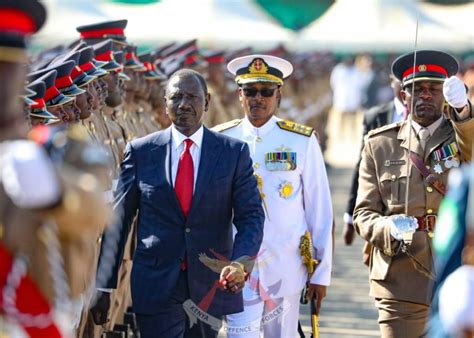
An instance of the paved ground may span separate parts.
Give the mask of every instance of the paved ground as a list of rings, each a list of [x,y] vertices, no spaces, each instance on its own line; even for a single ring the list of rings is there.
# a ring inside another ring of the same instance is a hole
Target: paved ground
[[[332,285],[328,290],[328,295],[322,307],[320,319],[320,338],[380,337],[376,320],[377,314],[373,304],[373,300],[368,295],[367,269],[361,262],[362,239],[357,238],[352,246],[345,246],[341,238],[342,217],[347,199],[351,175],[351,169],[335,168],[329,171],[329,175],[336,218],[335,251]],[[303,306],[301,310],[300,318],[307,337],[310,337],[311,324],[309,314],[309,306]]]

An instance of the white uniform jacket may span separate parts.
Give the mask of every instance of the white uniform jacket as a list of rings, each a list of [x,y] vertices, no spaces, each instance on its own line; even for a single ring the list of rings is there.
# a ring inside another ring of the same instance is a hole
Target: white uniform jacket
[[[321,261],[311,279],[311,283],[329,286],[332,264],[332,233],[333,213],[329,186],[324,162],[320,148],[314,133],[306,135],[282,129],[277,123],[282,120],[273,116],[266,124],[259,128],[254,127],[247,118],[235,122],[234,126],[221,131],[226,135],[240,139],[248,143],[256,174],[261,178],[261,189],[266,217],[264,228],[264,239],[252,273],[253,280],[259,280],[259,290],[263,288],[268,291],[259,294],[264,300],[266,295],[277,298],[295,294],[301,291],[307,281],[307,272],[300,255],[299,246],[301,237],[307,229],[311,232],[315,258]],[[305,131],[312,131],[308,126]]]

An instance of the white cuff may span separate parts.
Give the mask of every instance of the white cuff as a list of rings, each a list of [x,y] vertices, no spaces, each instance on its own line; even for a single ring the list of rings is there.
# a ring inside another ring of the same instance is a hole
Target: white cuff
[[[97,288],[98,291],[109,293],[112,293],[113,289],[107,288]]]
[[[352,226],[353,222],[353,218],[352,215],[351,215],[346,212],[345,212],[343,216],[344,223],[351,224]]]

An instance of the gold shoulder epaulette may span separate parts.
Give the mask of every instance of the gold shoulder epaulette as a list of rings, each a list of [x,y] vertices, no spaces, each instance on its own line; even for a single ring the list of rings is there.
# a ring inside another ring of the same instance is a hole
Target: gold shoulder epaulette
[[[222,132],[231,128],[238,126],[242,121],[242,119],[235,119],[230,121],[229,121],[215,126],[210,129],[217,132]]]
[[[380,134],[386,131],[394,129],[399,128],[402,122],[395,122],[397,123],[393,123],[374,129],[369,131],[367,135],[369,137]]]
[[[281,129],[296,133],[302,135],[309,137],[311,136],[314,130],[313,128],[308,126],[291,121],[285,120],[281,120],[277,122],[277,124]]]

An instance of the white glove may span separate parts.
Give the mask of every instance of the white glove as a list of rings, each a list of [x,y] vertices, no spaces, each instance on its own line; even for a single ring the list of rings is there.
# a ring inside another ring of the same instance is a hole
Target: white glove
[[[2,151],[1,162],[2,166],[0,172],[0,181],[3,185],[5,191],[15,205],[21,208],[34,209],[48,207],[57,202],[61,195],[61,188],[59,178],[53,165],[45,150],[39,145],[31,141],[23,140],[11,141]]]
[[[418,227],[418,223],[415,217],[411,216],[403,215],[393,215],[388,217],[387,221],[390,226],[390,233],[392,237],[400,241],[403,239],[403,234],[410,233],[414,233]]]
[[[463,108],[468,104],[468,101],[465,86],[462,80],[461,80],[455,76],[451,76],[451,77],[445,80],[443,86],[443,92],[445,99],[450,106],[458,109]]]

